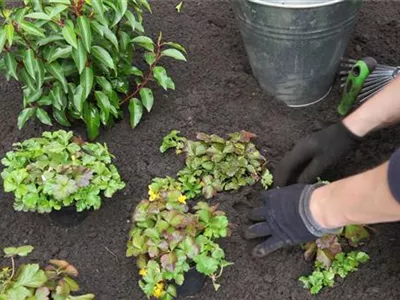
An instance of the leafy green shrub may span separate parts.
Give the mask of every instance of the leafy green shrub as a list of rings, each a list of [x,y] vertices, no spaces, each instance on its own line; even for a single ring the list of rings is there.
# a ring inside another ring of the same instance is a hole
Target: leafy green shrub
[[[273,179],[272,175],[266,168],[266,160],[255,147],[251,140],[255,135],[247,131],[243,131],[230,134],[230,138],[226,140],[214,134],[210,135],[203,133],[198,133],[197,136],[198,141],[189,140],[183,137],[179,136],[179,131],[173,130],[164,138],[159,151],[164,152],[171,148],[175,148],[177,153],[185,153],[186,157],[186,167],[178,173],[178,179],[183,185],[183,190],[186,196],[190,199],[202,194],[207,200],[219,192],[225,191],[236,190],[244,186],[251,185],[261,180],[264,187],[267,188],[272,184]]]
[[[6,9],[0,0],[0,16],[4,18],[4,22],[0,27],[0,69],[10,78],[14,78],[23,84],[23,108],[18,118],[18,125],[21,129],[29,119],[35,116],[44,124],[51,125],[53,121],[49,115],[50,111],[55,120],[63,126],[69,126],[72,120],[83,120],[87,128],[89,139],[94,139],[99,133],[100,125],[112,126],[116,119],[122,118],[122,105],[129,102],[130,122],[132,127],[136,127],[142,117],[145,108],[149,113],[154,103],[153,93],[149,86],[152,81],[156,81],[164,90],[175,89],[175,85],[165,69],[158,64],[163,57],[171,57],[175,59],[185,61],[185,50],[179,43],[163,42],[161,33],[156,42],[144,34],[142,23],[144,10],[152,12],[147,0],[85,0],[24,0],[24,6],[12,9]],[[149,66],[146,71],[139,69],[141,61]],[[139,54],[139,48],[143,49],[143,55]]]
[[[91,208],[99,209],[101,205],[101,191],[107,199],[126,185],[121,180],[117,169],[111,162],[112,156],[105,145],[97,143],[87,143],[78,138],[73,136],[73,133],[60,130],[55,132],[44,132],[42,137],[29,139],[13,145],[16,150],[8,152],[1,162],[6,167],[1,174],[4,181],[4,188],[6,192],[13,192],[15,196],[14,209],[18,211],[30,211],[42,213],[50,213],[53,209],[59,210],[63,207],[75,205],[78,212]]]
[[[5,257],[11,258],[11,267],[3,267],[0,271],[0,300],[44,300],[48,299],[61,300],[89,300],[94,299],[95,295],[91,294],[76,296],[71,295],[79,290],[79,285],[72,277],[78,277],[78,271],[71,265],[67,262],[62,260],[50,260],[50,264],[43,270],[38,264],[28,264],[20,265],[17,269],[15,266],[15,259],[17,256],[24,257],[33,251],[33,246],[24,246],[16,248],[14,247],[4,248]]]
[[[216,206],[210,206],[204,202],[198,202],[191,211],[186,203],[187,198],[183,192],[181,183],[171,178],[155,178],[149,188],[149,200],[143,200],[136,208],[132,218],[133,224],[127,248],[127,256],[137,257],[137,262],[142,278],[139,285],[147,296],[169,300],[176,296],[176,289],[173,283],[181,286],[184,281],[184,274],[192,267],[196,267],[197,271],[210,277],[213,281],[215,288],[220,286],[215,282],[221,274],[224,267],[231,265],[225,259],[225,253],[214,240],[228,236],[228,219],[222,211],[218,211]]]

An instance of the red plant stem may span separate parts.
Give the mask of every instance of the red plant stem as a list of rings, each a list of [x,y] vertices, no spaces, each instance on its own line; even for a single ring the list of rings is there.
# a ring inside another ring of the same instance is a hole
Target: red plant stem
[[[137,86],[134,92],[127,96],[126,97],[125,99],[120,102],[120,106],[121,105],[128,101],[139,93],[141,89],[145,87],[152,78],[153,74],[153,71],[159,61],[161,57],[161,50],[162,44],[158,43],[157,44],[157,49],[156,56],[155,60],[151,66],[150,65],[149,71],[144,77],[143,81]]]

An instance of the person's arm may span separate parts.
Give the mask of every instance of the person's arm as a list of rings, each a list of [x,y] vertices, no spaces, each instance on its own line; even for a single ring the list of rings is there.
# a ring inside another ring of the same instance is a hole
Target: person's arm
[[[386,127],[398,123],[400,120],[400,77],[398,77],[380,92],[378,93],[370,99],[359,108],[343,120],[343,124],[354,134],[360,137],[363,137],[369,133],[377,129]]]
[[[335,228],[352,224],[369,224],[400,221],[400,203],[394,198],[394,194],[389,187],[388,169],[389,163],[387,162],[369,171],[317,188],[311,197],[310,204],[310,210],[317,223],[326,228]],[[400,178],[390,178],[393,182],[397,179],[400,185]],[[394,163],[392,158],[391,163]]]
[[[398,150],[387,163],[366,172],[326,185],[316,184],[312,185],[298,184],[265,192],[262,196],[264,205],[251,211],[249,218],[257,223],[246,228],[244,235],[248,239],[267,237],[265,241],[254,248],[253,255],[257,257],[263,257],[285,246],[295,245],[311,241],[327,234],[337,234],[343,226],[353,224],[369,224],[396,221],[400,221],[400,150]]]
[[[387,127],[400,121],[400,76],[377,94],[348,116],[341,122],[330,126],[320,131],[311,134],[296,144],[292,151],[286,154],[278,166],[274,174],[275,180],[275,186],[283,186],[297,182],[302,183],[313,183],[319,175],[320,176],[325,169],[338,161],[345,155],[367,134],[379,128]]]

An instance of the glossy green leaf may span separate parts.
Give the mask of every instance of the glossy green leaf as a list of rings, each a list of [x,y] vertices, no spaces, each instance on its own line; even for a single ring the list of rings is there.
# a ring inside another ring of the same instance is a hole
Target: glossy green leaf
[[[138,0],[141,5],[143,5],[150,13],[152,12],[151,7],[147,0]]]
[[[130,25],[132,29],[132,31],[135,31],[136,27],[136,23],[137,23],[134,15],[131,11],[127,10],[129,11],[126,11],[125,16],[127,18],[129,26]]]
[[[51,126],[52,126],[52,123],[50,118],[48,114],[45,110],[41,108],[37,108],[36,111],[36,115],[39,120],[44,124]]]
[[[3,51],[5,43],[6,43],[7,38],[6,31],[4,29],[0,29],[0,54]]]
[[[187,61],[184,55],[179,50],[175,49],[167,49],[161,52],[163,56],[166,56],[171,57],[177,60],[186,61]]]
[[[166,68],[164,68],[160,66],[156,66],[153,71],[153,75],[156,80],[157,80],[158,84],[166,90],[168,89],[167,82],[168,84],[168,78],[169,78],[165,69]]]
[[[97,33],[102,37],[104,36],[103,27],[104,26],[99,23],[100,22],[95,21],[91,21],[91,26],[93,30],[93,32]]]
[[[67,117],[66,116],[64,111],[56,110],[58,109],[53,108],[53,116],[54,118],[60,125],[68,127],[71,126],[71,125]]]
[[[29,119],[32,117],[35,112],[35,108],[25,108],[25,109],[21,111],[18,117],[18,128],[21,130]]]
[[[35,81],[32,78],[27,72],[25,69],[22,69],[19,74],[19,77],[22,82],[32,91],[35,91],[37,88]]]
[[[41,98],[43,94],[43,90],[41,89],[36,89],[36,90],[32,92],[28,95],[25,98],[27,103],[29,103],[29,104],[37,101]]]
[[[35,54],[33,50],[31,49],[27,49],[23,60],[25,68],[30,76],[34,79],[36,78],[36,72],[35,68],[36,64],[35,59]]]
[[[63,27],[62,31],[64,39],[66,40],[68,44],[69,44],[76,49],[78,49],[78,46],[76,34],[73,28],[68,24],[67,24]]]
[[[83,44],[85,48],[88,53],[91,53],[92,41],[92,35],[91,30],[90,23],[89,19],[85,16],[81,16],[79,17],[78,18],[78,25],[80,32],[82,38]]]
[[[86,66],[87,60],[87,53],[83,44],[80,39],[78,42],[78,48],[76,49],[72,49],[72,56],[78,70],[79,74],[82,74]]]
[[[100,125],[100,115],[98,109],[92,103],[88,103],[90,104],[84,106],[84,119],[86,124],[87,130],[87,132],[89,140],[93,140],[99,135]]]
[[[92,90],[93,86],[94,77],[93,73],[93,69],[89,67],[86,67],[81,75],[80,80],[80,85],[81,85],[83,89],[83,93],[85,100],[89,96]]]
[[[12,24],[8,24],[6,25],[5,26],[6,38],[8,42],[8,47],[11,47],[13,43],[14,34],[15,30],[14,26]]]
[[[156,55],[152,52],[146,52],[144,55],[145,60],[148,65],[152,65],[155,61],[156,59]]]
[[[106,124],[108,122],[111,106],[109,99],[107,95],[100,91],[95,91],[95,97],[97,101],[98,105],[101,109],[104,114],[105,122]]]
[[[24,21],[22,21],[18,24],[22,30],[27,34],[36,36],[44,38],[46,38],[46,35],[44,34],[43,30],[32,23]]]
[[[36,66],[35,64],[36,75],[37,73],[36,79],[38,86],[39,90],[43,86],[45,78],[45,70],[43,62],[37,59],[35,60]]]
[[[108,28],[107,26],[103,26],[103,29],[104,35],[114,46],[118,51],[119,49],[119,45],[118,40],[116,36],[113,31]]]
[[[53,63],[45,65],[46,70],[55,78],[62,84],[65,94],[66,93],[68,92],[68,88],[67,81],[64,75],[64,71],[60,64],[56,62],[53,62]]]
[[[143,106],[140,100],[136,98],[132,98],[129,102],[130,122],[132,128],[135,128],[139,123],[142,117],[143,113]]]
[[[63,4],[68,6],[71,5],[71,0],[48,0],[48,3],[50,3]]]
[[[84,92],[84,89],[80,84],[76,89],[74,94],[73,99],[74,106],[79,113],[82,112],[84,102],[86,99]]]
[[[71,6],[67,5],[59,5],[55,6],[52,10],[50,10],[49,14],[50,18],[57,18],[59,15],[61,13],[68,9]]]
[[[104,7],[102,1],[91,1],[91,4],[96,14],[96,19],[100,22],[107,26],[107,18],[105,18],[104,13]]]
[[[29,14],[28,14],[24,17],[28,18],[40,20],[45,20],[49,21],[51,20],[50,16],[45,13],[41,12],[34,12]]]
[[[115,65],[113,60],[111,56],[108,51],[103,48],[99,46],[94,46],[92,49],[92,53],[95,58],[111,69],[115,69]]]
[[[18,80],[17,71],[17,62],[14,55],[10,52],[7,52],[5,56],[5,65],[7,69],[9,75]]]
[[[73,48],[71,46],[67,46],[62,48],[57,48],[51,55],[48,59],[47,59],[49,63],[52,63],[54,61],[55,61],[60,58],[66,58],[70,57]]]
[[[52,98],[53,102],[53,107],[54,107],[59,110],[62,111],[65,109],[66,105],[65,101],[65,97],[61,90],[60,86],[57,84],[55,84],[50,92],[50,97]]]
[[[64,37],[61,35],[52,35],[52,36],[42,39],[40,39],[37,43],[38,46],[43,46],[53,42],[60,41],[64,40]]]
[[[133,39],[132,38],[132,42],[141,47],[151,52],[155,51],[154,50],[154,42],[149,37],[143,36],[138,36]]]
[[[150,112],[153,106],[154,100],[154,98],[152,90],[148,88],[142,88],[140,91],[141,100],[143,105],[146,109],[149,113]]]
[[[105,77],[97,76],[96,79],[96,83],[102,87],[103,91],[107,94],[110,94],[108,93],[112,92],[113,88],[111,84]]]
[[[185,53],[187,53],[184,47],[181,45],[177,43],[169,42],[165,42],[164,44],[176,49]]]

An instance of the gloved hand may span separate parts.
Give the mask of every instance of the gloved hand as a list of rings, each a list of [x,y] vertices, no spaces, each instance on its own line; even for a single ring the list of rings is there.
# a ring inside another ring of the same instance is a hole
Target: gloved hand
[[[280,187],[295,183],[313,183],[322,173],[327,167],[335,163],[355,146],[362,138],[354,135],[341,121],[320,131],[311,134],[297,143],[291,152],[287,153],[281,161],[274,175],[274,187]]]
[[[301,184],[297,184],[283,188],[267,191],[262,194],[264,205],[251,211],[249,218],[254,221],[259,222],[245,229],[244,236],[247,239],[251,239],[267,237],[266,241],[256,246],[253,250],[253,256],[258,257],[263,257],[283,247],[295,245],[315,240],[319,237],[328,234],[334,234],[338,233],[340,229],[328,229],[324,228],[317,223],[311,213],[310,208],[310,199],[312,194],[315,189],[323,184],[309,185]]]

